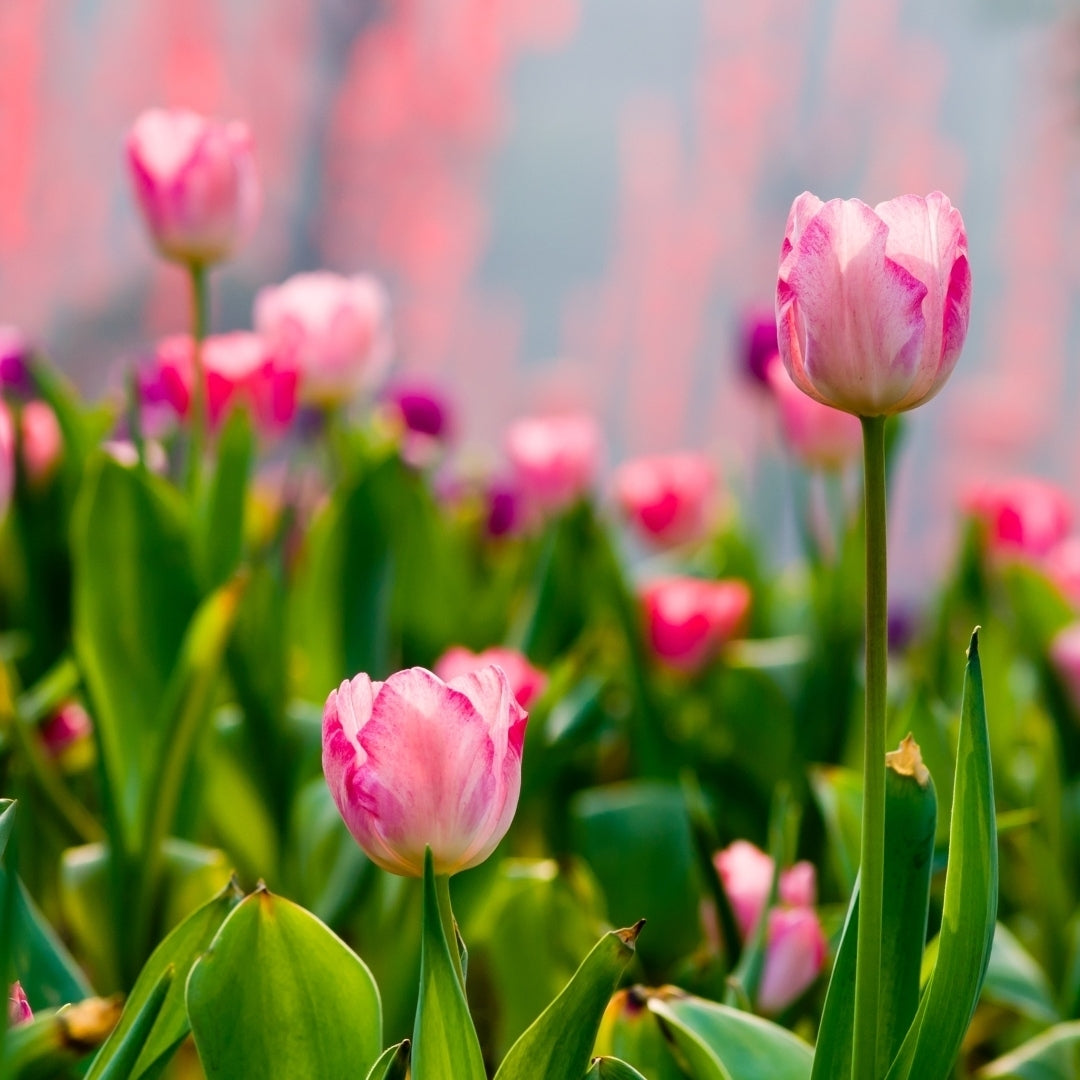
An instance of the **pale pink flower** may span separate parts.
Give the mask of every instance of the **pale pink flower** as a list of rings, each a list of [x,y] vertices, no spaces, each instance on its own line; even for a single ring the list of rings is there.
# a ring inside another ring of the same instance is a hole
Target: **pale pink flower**
[[[905,195],[871,207],[856,199],[824,202],[805,191],[791,207],[781,252],[776,297],[779,352],[797,388],[823,403],[860,416],[888,415],[913,408],[937,394],[954,367],[967,333],[972,285],[962,216],[939,191],[925,197]]]
[[[667,577],[650,582],[641,592],[648,640],[656,656],[672,667],[687,671],[699,670],[743,626],[751,603],[750,589],[744,582],[736,580],[714,581],[690,577]]]
[[[392,356],[393,345],[388,316],[389,301],[380,281],[368,275],[344,276],[326,271],[296,274],[280,285],[262,289],[255,300],[254,325],[280,355],[293,357],[301,373],[301,395],[305,401],[326,405],[348,401],[361,389],[373,385],[382,377]]]
[[[1075,708],[1080,712],[1080,621],[1069,625],[1056,634],[1049,645],[1049,657]]]
[[[63,435],[54,410],[45,401],[33,400],[23,406],[19,416],[20,454],[27,481],[33,489],[45,486],[55,473],[63,456]]]
[[[594,480],[599,467],[602,441],[599,427],[592,415],[577,413],[517,419],[507,429],[505,446],[518,488],[527,499],[542,510],[555,511],[563,509],[585,495]]]
[[[249,131],[242,122],[217,122],[186,109],[150,109],[139,116],[126,139],[127,159],[136,197],[153,241],[164,257],[183,263],[207,265],[228,258],[254,229],[261,207],[261,193]]]
[[[767,902],[774,870],[774,861],[769,855],[747,840],[736,840],[713,856],[713,860],[735,915],[736,921],[745,939],[751,936]],[[812,907],[816,902],[816,872],[812,863],[801,861],[781,872],[778,890],[779,902],[792,907]]]
[[[1042,569],[1070,603],[1076,608],[1080,608],[1080,536],[1069,536],[1053,546],[1046,554],[1042,562]]]
[[[822,971],[827,953],[827,943],[818,915],[812,907],[803,906],[787,908],[777,907],[769,912],[765,958],[756,1004],[765,1014],[776,1015],[797,1000],[814,982]]]
[[[491,854],[510,826],[520,793],[521,759],[527,715],[517,701],[501,668],[490,666],[445,682],[422,667],[401,671],[378,683],[361,673],[329,694],[323,716],[323,768],[332,796],[350,832],[371,859],[389,872],[422,877],[426,847],[431,847],[436,874],[452,874],[479,864]]]
[[[447,650],[434,664],[434,673],[445,682],[492,664],[499,666],[505,674],[515,697],[521,707],[526,710],[542,693],[547,683],[547,675],[533,666],[524,655],[513,649],[502,647],[490,647],[477,654],[462,646],[454,646]]]
[[[974,485],[961,495],[961,504],[965,511],[979,520],[985,529],[986,541],[991,554],[998,557],[1019,556],[1038,559],[1046,555],[1069,534],[1072,518],[1072,510],[1069,498],[1061,488],[1047,481],[1032,477],[1018,477],[999,481],[989,481]]]
[[[707,458],[700,454],[679,453],[635,459],[624,464],[615,472],[614,485],[616,498],[625,516],[645,538],[659,544],[675,545],[701,537],[707,529],[711,502],[716,482],[715,470]]]

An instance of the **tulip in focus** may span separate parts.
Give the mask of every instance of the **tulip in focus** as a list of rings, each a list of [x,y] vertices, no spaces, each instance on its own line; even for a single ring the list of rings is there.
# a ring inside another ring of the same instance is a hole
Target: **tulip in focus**
[[[616,498],[624,514],[645,538],[659,544],[674,545],[702,537],[707,528],[711,497],[715,484],[715,472],[710,462],[701,454],[681,453],[671,455],[640,458],[626,463],[617,470],[614,480]]]
[[[528,501],[544,511],[563,510],[585,494],[594,480],[600,464],[601,434],[596,420],[587,413],[522,418],[512,423],[506,432],[506,449],[519,489]]]
[[[347,277],[325,271],[296,274],[278,286],[265,288],[257,295],[254,311],[255,326],[279,355],[293,357],[301,373],[301,391],[304,401],[324,406],[347,402],[361,389],[375,383],[382,377],[393,353],[388,317],[389,302],[385,290],[375,278],[364,274]]]
[[[774,870],[774,859],[747,840],[736,840],[713,856],[713,862],[731,905],[740,930],[744,938],[749,938],[753,933],[767,902]],[[779,902],[792,907],[812,907],[816,902],[816,870],[811,862],[801,861],[781,872],[778,890]]]
[[[385,682],[375,682],[362,673],[330,693],[323,715],[323,769],[333,798],[352,836],[375,863],[394,874],[422,877],[426,847],[431,847],[436,875],[449,875],[477,865],[491,854],[508,829],[516,809],[520,788],[522,751],[527,715],[517,702],[504,672],[495,665],[444,681],[422,667],[392,674]]]
[[[776,298],[779,352],[797,387],[821,403],[861,416],[888,415],[912,409],[937,394],[954,368],[967,332],[972,294],[966,235],[961,215],[939,191],[924,197],[905,195],[871,207],[856,199],[824,202],[806,191],[795,200],[790,212],[780,258]]]
[[[186,109],[152,109],[141,114],[131,129],[126,144],[128,165],[137,199],[152,240],[166,259],[202,267],[229,258],[254,229],[261,207],[261,193],[249,131],[242,122],[218,122]]]
[[[1052,483],[1033,477],[1020,477],[1007,480],[981,483],[970,488],[961,496],[961,503],[965,511],[979,521],[984,529],[989,552],[996,557],[1021,557],[1040,559],[1067,537],[1071,527],[1072,511],[1069,498],[1063,490]]]
[[[492,664],[499,666],[507,677],[511,690],[520,706],[526,710],[543,692],[547,683],[547,675],[531,665],[526,657],[518,651],[502,647],[491,647],[477,654],[462,646],[455,646],[446,651],[434,664],[435,674],[445,682]]]
[[[8,1025],[12,1027],[31,1021],[34,1017],[31,1008],[20,983],[17,981],[10,987],[8,1005]]]
[[[862,432],[860,421],[850,414],[823,404],[804,394],[792,381],[779,355],[773,357],[767,368],[767,381],[778,409],[783,437],[792,454],[809,469],[839,470],[861,456]]]
[[[63,455],[63,435],[54,410],[45,401],[33,400],[23,406],[19,415],[20,456],[27,481],[33,489],[39,489],[47,485],[58,467]]]
[[[729,640],[742,628],[750,607],[751,597],[750,589],[744,582],[736,580],[713,581],[690,577],[668,577],[651,582],[642,592],[647,634],[654,654],[671,667],[688,672],[698,670]]]
[[[776,908],[769,913],[764,964],[757,997],[757,1004],[761,1011],[770,1015],[780,1013],[799,998],[815,981],[823,969],[827,953],[827,943],[817,912],[810,907]]]

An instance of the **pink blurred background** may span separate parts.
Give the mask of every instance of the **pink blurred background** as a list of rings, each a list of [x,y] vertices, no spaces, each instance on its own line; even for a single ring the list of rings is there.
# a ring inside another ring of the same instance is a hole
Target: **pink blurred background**
[[[966,479],[1028,470],[1059,480],[1076,496],[1080,186],[1076,181],[1080,38],[1074,20],[1022,0],[935,0],[425,0],[3,0],[0,11],[0,321],[20,325],[89,391],[95,392],[160,335],[185,327],[187,292],[179,272],[154,258],[133,210],[120,157],[123,135],[141,108],[164,103],[247,120],[253,129],[267,196],[256,242],[214,276],[216,330],[248,326],[254,291],[299,269],[372,270],[384,277],[394,299],[400,370],[432,377],[452,391],[469,453],[495,447],[510,417],[552,404],[588,405],[600,414],[610,438],[610,459],[688,446],[713,451],[736,488],[775,482],[756,460],[770,435],[763,408],[737,373],[738,327],[747,305],[770,304],[786,209],[802,189],[875,201],[908,191],[944,190],[966,215],[975,283],[972,332],[953,381],[933,404],[913,415],[894,511],[900,587],[916,590],[927,552],[940,558],[953,531],[955,491]]]

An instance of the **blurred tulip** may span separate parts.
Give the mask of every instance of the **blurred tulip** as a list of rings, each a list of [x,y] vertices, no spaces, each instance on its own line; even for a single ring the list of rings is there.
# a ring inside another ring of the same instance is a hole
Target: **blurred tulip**
[[[60,757],[73,746],[90,737],[93,733],[93,724],[82,705],[75,701],[68,701],[62,705],[41,724],[39,730],[40,737],[49,756],[55,759]]]
[[[32,488],[39,489],[45,486],[56,472],[63,455],[63,435],[55,413],[45,401],[33,400],[23,406],[19,415],[20,456],[27,481]]]
[[[745,938],[750,938],[767,902],[774,870],[774,861],[770,856],[747,840],[737,840],[714,855],[713,861],[731,905],[740,930]],[[801,861],[781,872],[777,897],[781,903],[793,907],[812,907],[816,902],[816,872],[812,863]]]
[[[258,429],[266,435],[276,435],[288,427],[296,412],[298,372],[292,362],[281,357],[261,335],[248,332],[236,332],[206,338],[202,346],[202,363],[206,379],[206,398],[211,428],[219,427],[232,405],[241,403],[249,409]],[[170,402],[180,416],[187,419],[192,403],[191,391],[194,354],[193,339],[184,334],[163,339],[159,344],[157,354],[163,388]]]
[[[261,207],[261,193],[249,131],[244,123],[215,121],[185,109],[152,109],[140,114],[129,134],[126,143],[128,165],[137,199],[154,243],[166,258],[187,264],[207,265],[226,259],[253,232]]]
[[[352,835],[372,860],[391,873],[422,877],[426,847],[431,847],[436,874],[452,874],[479,864],[490,855],[511,824],[520,792],[521,758],[527,715],[517,702],[504,672],[491,666],[444,682],[426,669],[414,668],[391,675],[385,682],[374,682],[361,673],[329,694],[323,716],[323,767],[330,791]]]
[[[967,332],[972,291],[966,236],[961,215],[939,191],[924,198],[907,194],[871,208],[857,199],[824,202],[805,191],[791,207],[781,252],[776,299],[780,354],[797,388],[823,403],[860,416],[890,415],[916,407],[938,392],[955,366]]]
[[[254,325],[279,355],[292,357],[301,371],[301,394],[304,401],[328,406],[350,400],[361,388],[373,385],[384,373],[393,353],[388,317],[389,302],[385,291],[378,279],[365,275],[346,277],[326,271],[296,274],[277,287],[262,288],[255,301]]]
[[[485,524],[488,535],[493,538],[499,538],[512,534],[520,529],[523,517],[520,492],[515,484],[508,480],[493,480],[488,486],[486,492],[487,511]]]
[[[1076,608],[1080,608],[1080,536],[1070,536],[1056,544],[1048,551],[1042,562],[1042,569],[1070,603]]]
[[[671,666],[686,671],[698,670],[742,627],[750,607],[751,595],[748,585],[738,580],[712,581],[690,577],[671,577],[657,580],[646,586],[642,592],[648,638],[656,656]]]
[[[660,544],[674,545],[702,537],[707,528],[710,503],[715,484],[715,471],[707,458],[700,454],[681,453],[671,455],[639,458],[626,463],[616,471],[614,482],[616,498],[624,514],[645,538]]]
[[[401,432],[401,452],[404,460],[415,467],[428,467],[436,462],[453,435],[450,404],[446,396],[428,384],[402,382],[389,389],[383,396],[382,411]]]
[[[791,379],[778,354],[768,363],[767,380],[778,408],[784,440],[794,456],[810,469],[839,470],[862,455],[862,428],[858,419],[848,413],[821,403],[802,392]]]
[[[1078,713],[1080,713],[1080,622],[1071,624],[1056,634],[1049,646],[1049,656],[1052,664]]]
[[[10,988],[8,1006],[8,1024],[13,1027],[33,1020],[33,1013],[20,983],[16,981]]]
[[[764,386],[768,386],[767,369],[772,358],[778,355],[778,347],[776,312],[773,307],[757,307],[747,312],[743,319],[742,332],[742,372],[752,381]]]
[[[769,914],[764,965],[757,997],[757,1005],[762,1012],[774,1015],[784,1010],[801,996],[814,982],[822,971],[827,953],[827,942],[817,913],[810,907],[774,908]]]
[[[523,418],[512,423],[506,432],[506,450],[520,490],[527,500],[542,510],[553,511],[564,509],[585,494],[594,480],[599,467],[602,441],[599,426],[592,416],[582,413]]]
[[[462,675],[468,674],[489,665],[496,665],[501,668],[506,676],[513,694],[521,707],[526,710],[542,694],[547,682],[546,674],[531,665],[527,658],[517,650],[501,647],[491,647],[477,654],[462,646],[455,646],[446,651],[434,664],[434,673],[445,682]]]
[[[1052,483],[1034,477],[1020,477],[1011,479],[974,485],[961,495],[961,504],[966,512],[980,521],[984,527],[989,551],[994,556],[1020,556],[1037,559],[1046,555],[1068,535],[1071,526],[1072,512],[1069,499],[1064,491]]]
[[[0,325],[0,389],[25,397],[31,392],[32,384],[29,368],[31,349],[28,341],[16,327],[8,325]]]
[[[13,496],[16,476],[15,461],[15,430],[11,411],[4,402],[0,400],[0,519],[6,514]]]

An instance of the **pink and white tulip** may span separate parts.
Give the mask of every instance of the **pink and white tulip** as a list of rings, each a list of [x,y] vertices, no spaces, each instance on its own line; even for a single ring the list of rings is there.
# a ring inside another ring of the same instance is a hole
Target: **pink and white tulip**
[[[752,935],[768,900],[774,869],[774,860],[766,853],[747,840],[736,840],[713,856],[713,862],[732,907],[739,928],[745,939]],[[812,907],[816,902],[816,872],[812,863],[801,861],[781,872],[777,895],[781,903],[794,907]]]
[[[662,545],[675,545],[702,537],[708,526],[710,504],[715,486],[715,470],[707,458],[700,454],[680,453],[663,456],[645,457],[627,462],[616,471],[614,482],[616,498],[625,516],[645,538]]]
[[[527,709],[543,692],[547,683],[547,675],[532,665],[524,655],[513,649],[502,647],[491,647],[477,654],[462,646],[455,646],[446,651],[434,664],[435,674],[445,682],[492,664],[499,666],[505,674],[517,702],[523,709]]]
[[[781,1012],[796,1001],[815,981],[823,969],[827,954],[827,941],[819,918],[813,907],[775,908],[769,913],[764,964],[757,997],[757,1006],[764,1013],[774,1015]]]
[[[1073,518],[1070,499],[1062,489],[1047,481],[1032,477],[1018,477],[1005,480],[976,484],[961,495],[961,503],[966,512],[976,518],[984,527],[988,551],[995,557],[1020,557],[1039,559],[1047,555],[1068,536]]]
[[[554,512],[563,509],[585,495],[595,478],[599,467],[602,441],[599,427],[595,419],[587,413],[570,414],[523,418],[512,423],[506,433],[505,446],[518,488],[527,500],[542,510]]]
[[[126,140],[127,159],[135,194],[153,242],[166,258],[186,264],[207,265],[229,258],[254,229],[261,206],[261,192],[249,130],[242,122],[218,122],[186,109],[151,109],[139,115]]]
[[[972,285],[962,216],[939,191],[923,197],[908,194],[871,207],[856,199],[823,201],[805,191],[791,207],[781,252],[776,297],[779,351],[797,388],[822,403],[861,416],[889,415],[916,407],[938,393],[956,364],[967,332]]]
[[[255,300],[254,325],[280,355],[293,357],[302,374],[301,393],[304,400],[321,406],[349,401],[358,391],[377,382],[383,376],[392,356],[393,346],[388,317],[389,300],[379,280],[367,275],[344,276],[326,271],[296,274],[280,285],[262,289]]]
[[[743,582],[736,580],[714,581],[690,577],[670,577],[653,581],[642,590],[642,598],[648,639],[655,655],[669,666],[685,671],[699,670],[743,626],[751,604],[750,588]]]
[[[518,703],[501,668],[492,666],[444,681],[422,667],[398,672],[380,683],[361,673],[329,694],[323,717],[323,769],[332,795],[349,830],[368,856],[386,871],[408,876],[423,876],[425,849],[431,847],[436,874],[449,875],[484,862],[505,834],[515,813],[520,790],[521,760],[527,714]]]

